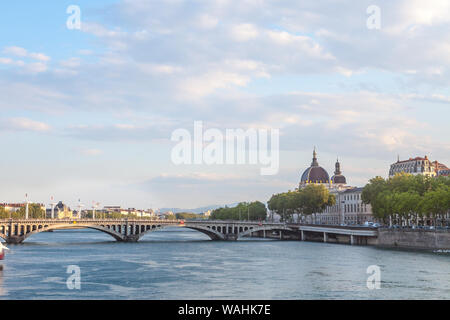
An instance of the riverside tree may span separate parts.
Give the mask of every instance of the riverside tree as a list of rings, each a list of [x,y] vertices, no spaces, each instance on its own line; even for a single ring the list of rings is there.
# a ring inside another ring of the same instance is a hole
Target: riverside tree
[[[399,223],[409,225],[418,225],[419,223],[426,224],[429,222],[436,226],[438,220],[443,224],[448,222],[450,207],[450,177],[440,177],[435,178],[419,175],[415,175],[401,173],[387,179],[376,177],[370,180],[368,184],[364,187],[362,194],[362,201],[367,204],[371,204],[373,215],[377,218],[385,223]]]
[[[224,207],[213,210],[210,216],[210,220],[249,220],[256,221],[265,220],[267,216],[267,210],[265,205],[262,202],[256,201],[251,203],[243,202],[239,203],[236,207]]]
[[[294,191],[290,191],[278,194],[274,194],[268,202],[269,209],[280,215],[283,221],[292,221],[294,214],[306,215],[307,216],[323,212],[327,206],[331,206],[335,204],[335,196],[329,193],[329,190],[323,185],[310,184],[304,188]]]
[[[38,205],[40,204],[30,203],[28,209],[29,213],[28,217],[31,219],[45,218],[46,214],[46,211],[40,207],[42,206]],[[12,213],[11,217],[14,219],[24,219],[26,215],[26,205],[25,205],[15,212]]]

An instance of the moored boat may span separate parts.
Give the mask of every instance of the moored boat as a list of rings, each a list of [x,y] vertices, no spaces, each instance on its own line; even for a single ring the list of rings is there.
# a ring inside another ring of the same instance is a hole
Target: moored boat
[[[6,247],[0,242],[0,260],[3,260],[5,256],[5,250],[10,250]]]

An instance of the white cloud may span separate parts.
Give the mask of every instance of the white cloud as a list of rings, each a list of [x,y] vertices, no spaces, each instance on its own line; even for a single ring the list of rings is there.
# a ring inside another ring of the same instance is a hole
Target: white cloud
[[[254,39],[259,35],[259,31],[258,30],[254,25],[247,23],[243,24],[241,24],[233,26],[232,26],[230,31],[231,33],[232,38],[237,41],[242,42],[248,41]]]
[[[48,132],[51,128],[49,125],[43,122],[36,121],[26,118],[9,118],[11,119],[6,119],[1,122],[3,123],[0,123],[0,127],[7,130],[18,131],[23,131],[44,132]]]
[[[84,149],[80,151],[82,155],[89,156],[97,156],[102,154],[103,152],[102,150],[98,149]]]
[[[13,55],[21,57],[26,57],[27,55],[28,54],[26,49],[19,47],[15,46],[11,46],[13,47],[6,47],[3,51],[4,53]]]
[[[8,47],[4,48],[3,53],[8,54],[20,57],[29,57],[29,58],[37,60],[46,62],[50,60],[50,57],[42,53],[30,53],[25,49],[20,47],[14,46],[10,46],[12,47]]]
[[[200,14],[196,22],[198,27],[202,28],[203,29],[211,29],[215,28],[218,24],[219,23],[219,19],[218,18],[208,14]]]
[[[308,150],[308,157],[291,166],[301,168],[309,163],[309,151],[315,143],[329,153],[355,157],[353,169],[359,182],[366,179],[364,168],[374,164],[373,159],[389,159],[399,153],[410,155],[437,150],[443,163],[450,163],[450,152],[447,139],[450,133],[445,120],[448,116],[450,76],[450,44],[448,0],[381,2],[382,30],[369,30],[366,26],[368,0],[358,2],[321,0],[315,1],[231,0],[211,1],[165,1],[125,0],[108,7],[106,15],[82,24],[83,32],[90,34],[90,50],[75,47],[72,54],[53,64],[46,54],[32,53],[21,47],[5,47],[0,58],[0,110],[17,120],[1,124],[2,130],[19,130],[43,132],[87,155],[103,149],[103,143],[114,143],[118,149],[141,154],[148,144],[167,139],[174,128],[191,128],[193,120],[203,120],[209,127],[228,128],[281,128],[281,149],[286,152]],[[228,198],[243,197],[245,189],[236,188],[237,182],[221,172],[215,177],[199,168],[176,172],[168,165],[163,148],[155,147],[154,154],[145,165],[136,164],[135,170],[154,176],[159,172],[168,172],[168,176],[158,178],[170,187],[179,185],[184,187],[167,194],[187,202],[195,192],[187,180],[205,181],[206,187],[197,192],[221,198],[223,189]],[[49,117],[48,124],[31,120],[39,113]],[[272,182],[259,180],[254,184],[261,183],[270,191]],[[119,159],[111,159],[111,163],[123,168]],[[87,141],[95,144],[94,149],[86,148]],[[160,164],[154,168],[155,157],[160,157]],[[121,179],[128,179],[131,174],[123,173]]]

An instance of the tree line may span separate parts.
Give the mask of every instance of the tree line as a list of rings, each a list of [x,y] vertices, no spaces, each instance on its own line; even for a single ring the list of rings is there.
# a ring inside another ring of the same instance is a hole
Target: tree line
[[[367,204],[371,204],[373,216],[387,224],[397,224],[416,225],[425,224],[427,220],[431,221],[434,225],[447,223],[450,215],[450,178],[442,176],[438,177],[429,177],[421,175],[414,175],[401,173],[387,179],[378,176],[370,180],[368,184],[364,187],[362,194],[362,201]]]
[[[336,200],[334,195],[330,194],[328,189],[322,185],[309,184],[304,188],[296,190],[272,195],[272,196],[268,202],[268,208],[272,211],[276,213],[281,217],[281,221],[292,221],[295,214],[299,215],[303,219],[307,216],[323,212],[327,206],[331,206],[335,204]]]
[[[22,208],[21,206],[17,211],[10,210],[12,211],[7,210],[3,207],[0,207],[0,219],[10,219],[8,218],[17,219],[24,219],[26,215],[26,209],[25,204]],[[42,209],[40,205],[34,203],[30,203],[28,209],[28,217],[31,219],[38,219],[45,218],[46,213],[44,209]]]
[[[181,220],[196,219],[206,219],[205,215],[199,214],[188,212],[181,212],[175,214],[176,218],[177,219]]]
[[[329,190],[324,186],[311,184],[300,190],[290,191],[273,195],[267,203],[269,210],[276,213],[281,217],[281,221],[293,221],[294,215],[305,216],[323,212],[327,206],[331,206],[335,204],[335,196],[329,193]],[[266,220],[267,216],[267,207],[261,202],[257,201],[252,203],[242,202],[234,207],[226,207],[215,209],[211,214],[210,219],[215,220],[248,220],[252,221],[259,220]]]
[[[227,206],[213,210],[210,216],[210,219],[215,220],[247,220],[252,221],[265,220],[267,216],[267,211],[266,207],[263,203],[259,201],[249,203],[245,202],[240,202],[237,206],[233,207],[227,207]]]

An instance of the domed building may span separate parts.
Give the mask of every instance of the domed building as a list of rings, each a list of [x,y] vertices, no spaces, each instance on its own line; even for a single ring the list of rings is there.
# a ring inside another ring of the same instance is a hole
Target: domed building
[[[317,154],[315,149],[314,147],[313,156],[313,160],[310,167],[305,170],[301,177],[300,185],[300,189],[308,184],[330,184],[330,181],[329,176],[326,170],[320,166],[317,160]]]
[[[345,185],[346,183],[346,179],[344,175],[342,175],[342,173],[340,169],[340,164],[338,158],[337,161],[335,165],[335,170],[334,174],[331,179],[332,183],[335,185]]]

